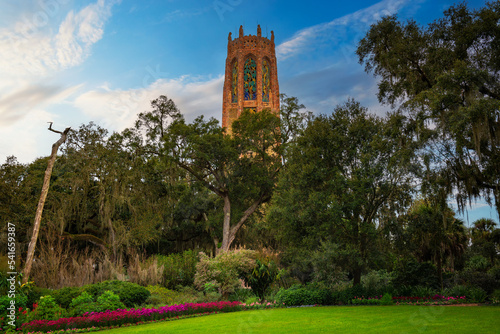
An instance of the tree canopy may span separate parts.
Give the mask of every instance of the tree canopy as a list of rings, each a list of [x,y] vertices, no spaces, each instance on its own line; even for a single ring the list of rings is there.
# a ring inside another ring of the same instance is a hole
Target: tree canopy
[[[471,10],[464,3],[453,6],[444,12],[444,16],[425,27],[419,26],[415,21],[401,22],[395,15],[383,18],[371,27],[364,38],[360,41],[356,53],[367,72],[372,72],[379,80],[378,98],[381,102],[394,105],[399,104],[401,109],[408,111],[418,123],[421,137],[435,142],[428,154],[432,159],[432,168],[440,171],[434,175],[433,182],[441,182],[448,187],[447,194],[454,192],[461,210],[467,201],[482,196],[493,201],[500,213],[500,68],[500,1],[495,1],[478,10]]]

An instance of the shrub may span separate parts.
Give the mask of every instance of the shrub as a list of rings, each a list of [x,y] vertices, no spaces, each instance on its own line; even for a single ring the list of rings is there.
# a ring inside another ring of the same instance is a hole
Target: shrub
[[[168,289],[161,286],[148,286],[147,289],[151,292],[151,297],[146,300],[146,303],[151,304],[159,303],[156,305],[177,305],[181,304],[190,303],[201,302],[205,300],[210,300],[211,296],[205,296],[203,292],[199,292],[192,287],[182,287],[177,291]],[[220,297],[219,293],[215,299],[221,298]]]
[[[125,304],[126,307],[132,307],[143,304],[147,299],[150,295],[150,293],[146,288],[134,283],[121,281],[106,281],[99,283],[85,286],[83,289],[96,298],[103,294],[107,290],[111,291],[119,296],[121,301]]]
[[[166,256],[159,255],[155,257],[159,266],[163,266],[163,273],[162,278],[163,284],[166,288],[173,289],[180,285],[181,286],[191,286],[194,284],[196,269],[196,265],[198,261],[196,252],[193,250],[189,250],[179,254],[173,254]]]
[[[483,303],[485,300],[487,296],[487,293],[482,289],[478,287],[472,287],[469,292],[469,296],[465,296],[468,297],[470,297],[470,300],[474,302],[481,303]]]
[[[82,288],[80,287],[66,287],[56,290],[54,290],[51,294],[54,299],[58,305],[64,308],[69,308],[71,303],[73,299],[79,296],[82,292]]]
[[[173,303],[175,299],[177,293],[164,287],[156,285],[157,286],[153,286],[149,285],[151,286],[147,286],[147,288],[151,295],[150,296],[147,301],[145,302],[149,304],[164,305],[173,305]]]
[[[380,305],[391,305],[393,304],[392,297],[390,294],[386,293],[387,294],[384,294],[380,300]]]
[[[53,297],[49,295],[50,296],[45,296],[41,297],[36,310],[36,318],[44,320],[55,320],[63,316],[64,310],[57,305]]]
[[[252,291],[259,297],[261,301],[264,300],[264,296],[267,291],[272,283],[277,279],[279,272],[277,265],[272,261],[264,262],[258,259],[257,259],[254,268],[250,272],[242,274],[242,277],[247,285],[251,287]]]
[[[459,296],[464,296],[468,297],[470,296],[468,287],[463,285],[456,285],[456,286],[446,289],[443,291],[443,295],[450,296],[454,296],[452,297]]]
[[[302,287],[293,287],[287,290],[282,289],[276,294],[275,299],[277,304],[288,306],[314,305],[318,304],[322,305],[326,305],[331,304],[332,297],[329,291],[325,289],[314,289]]]
[[[492,293],[495,289],[500,288],[500,281],[496,280],[494,276],[488,273],[475,271],[465,270],[458,275],[458,279],[462,282],[469,286],[473,286],[482,288],[484,290],[488,293]]]
[[[337,290],[333,292],[332,291],[332,295],[333,303],[336,304],[348,305],[353,299],[360,296],[367,297],[372,297],[375,295],[369,295],[367,290],[361,285],[356,285],[356,286],[345,288],[347,289]]]
[[[70,310],[71,309],[70,313],[74,316],[80,316],[87,312],[91,312],[96,311],[96,303],[95,303],[93,298],[90,294],[85,291],[78,296],[73,299],[69,306]]]
[[[8,308],[10,304],[10,300],[12,300],[7,296],[9,295],[1,295],[0,298],[0,310],[2,310],[1,313]]]
[[[97,302],[97,307],[96,312],[103,312],[109,310],[113,311],[119,309],[125,309],[125,305],[120,301],[120,297],[112,292],[108,290],[98,297]]]
[[[476,255],[474,256],[473,256],[468,260],[466,264],[466,268],[471,271],[480,271],[485,272],[488,268],[490,265],[489,260],[484,257],[480,255]]]
[[[413,290],[411,296],[422,297],[426,297],[436,295],[438,291],[429,287],[421,286],[417,286],[412,289]]]
[[[31,309],[34,303],[37,303],[42,296],[52,295],[55,291],[45,288],[35,287],[28,293],[27,297],[27,301],[26,306]],[[60,304],[56,296],[53,296],[57,303],[64,308],[66,308],[69,306],[64,306]],[[71,302],[71,299],[68,301]]]
[[[490,298],[493,304],[500,304],[500,289],[495,290],[491,295]]]
[[[392,282],[395,288],[398,289],[403,286],[416,286],[420,285],[438,289],[440,285],[436,267],[432,263],[428,262],[420,263],[413,258],[408,259],[401,259],[396,261],[393,272],[394,278]]]
[[[367,290],[375,292],[375,293],[386,290],[390,287],[392,279],[393,279],[392,275],[385,270],[380,270],[378,271],[372,271],[362,277],[362,284]]]
[[[229,301],[238,301],[245,302],[250,298],[259,298],[253,293],[252,289],[248,288],[241,288],[242,287],[235,289],[235,290],[229,297]],[[273,299],[268,299],[271,300]]]
[[[239,278],[242,275],[249,272],[255,266],[254,251],[239,249],[239,250],[224,252],[213,258],[209,258],[204,252],[199,252],[200,260],[196,266],[196,271],[194,284],[200,290],[204,289],[206,283],[211,283],[215,285],[224,298],[227,298],[229,294],[235,291],[235,289],[241,285]]]

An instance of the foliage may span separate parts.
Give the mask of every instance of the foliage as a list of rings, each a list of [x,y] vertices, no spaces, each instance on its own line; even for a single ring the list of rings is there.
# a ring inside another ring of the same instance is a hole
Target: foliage
[[[460,272],[458,276],[458,281],[471,287],[478,287],[484,290],[488,293],[492,293],[495,289],[500,288],[500,281],[494,278],[491,274],[487,273],[467,270],[463,270],[465,271]]]
[[[255,265],[255,255],[253,251],[241,249],[225,252],[219,254],[212,259],[202,252],[199,254],[200,260],[196,266],[196,272],[194,284],[200,290],[204,289],[206,283],[213,284],[223,296],[223,298],[227,297],[229,293],[234,292],[237,287],[241,285],[239,277],[251,271]]]
[[[379,292],[388,288],[392,283],[393,278],[392,273],[388,273],[386,270],[382,269],[377,271],[375,270],[371,271],[365,275],[362,276],[362,285],[369,291],[374,291]]]
[[[492,303],[495,304],[500,304],[500,289],[496,289],[491,295],[490,298]]]
[[[84,313],[97,311],[97,306],[95,302],[93,297],[88,293],[84,290],[78,297],[73,298],[69,306],[70,313],[74,316],[80,316],[84,314]]]
[[[103,312],[109,310],[113,311],[119,309],[125,309],[125,305],[120,301],[120,297],[112,292],[112,291],[107,290],[109,291],[106,291],[98,297],[96,303],[97,305],[96,312]]]
[[[475,271],[486,272],[489,266],[489,264],[488,260],[484,257],[480,255],[476,255],[472,257],[466,262],[466,270]]]
[[[363,298],[375,297],[375,294],[371,295],[369,293],[362,285],[357,285],[335,290],[332,291],[333,304],[340,305],[347,305],[354,299],[359,296]]]
[[[163,285],[169,289],[173,289],[180,285],[181,286],[191,286],[194,282],[194,278],[196,271],[197,255],[194,250],[188,250],[180,254],[172,254],[165,256],[160,255],[156,256],[159,265],[163,265]]]
[[[444,293],[449,296],[465,296],[468,301],[482,303],[487,298],[487,293],[482,289],[478,287],[472,286],[458,285],[451,288],[445,290]]]
[[[57,297],[52,294],[58,290],[55,291],[50,289],[37,287],[34,287],[29,293],[27,296],[28,298],[26,304],[26,305],[29,309],[35,303],[37,303],[42,296],[51,295],[53,295],[54,299],[55,299],[57,304],[64,308],[67,308],[67,306],[61,305]],[[71,300],[68,301],[71,302]]]
[[[192,291],[192,289],[187,289],[183,288],[178,290],[180,291],[170,290],[161,286],[148,286],[147,288],[151,295],[146,301],[145,304],[162,305],[171,305],[202,301],[202,294],[196,291]]]
[[[403,286],[415,286],[422,285],[436,289],[440,288],[439,280],[435,266],[431,263],[427,262],[420,263],[412,258],[403,259],[396,260],[393,273],[394,274],[393,285],[397,289]]]
[[[373,72],[379,79],[378,101],[390,104],[401,103],[402,109],[409,110],[416,122],[416,128],[424,140],[431,138],[426,156],[427,171],[423,186],[424,191],[435,192],[437,187],[443,198],[452,193],[456,194],[459,209],[463,209],[470,199],[485,196],[490,202],[494,200],[496,207],[500,213],[500,196],[498,176],[500,172],[500,123],[497,116],[500,105],[500,88],[499,33],[500,5],[498,1],[493,1],[478,9],[469,9],[465,2],[451,7],[444,12],[444,16],[422,28],[413,20],[402,22],[397,19],[396,15],[385,17],[371,27],[364,38],[360,41],[356,53],[368,72]]]
[[[439,285],[443,287],[443,268],[448,264],[452,271],[454,268],[454,264],[456,260],[461,258],[465,251],[468,240],[465,230],[463,221],[455,218],[454,213],[448,205],[443,203],[437,198],[428,198],[415,201],[405,217],[407,221],[405,231],[406,246],[420,262],[430,261],[436,265],[436,273],[439,279]],[[409,283],[402,283],[413,285]]]
[[[384,294],[380,300],[380,305],[391,305],[393,304],[392,297],[390,294],[386,293],[387,294]]]
[[[50,296],[45,296],[41,297],[36,310],[36,318],[46,320],[55,320],[59,318],[64,315],[64,310],[57,305],[53,297],[49,295]]]
[[[228,251],[239,230],[260,205],[270,199],[281,164],[280,153],[284,144],[281,139],[279,128],[279,117],[274,113],[267,110],[257,113],[245,111],[233,123],[230,131],[221,128],[215,118],[205,121],[202,115],[190,124],[186,124],[184,117],[177,109],[174,103],[162,95],[156,100],[152,101],[153,111],[146,113],[141,113],[136,124],[136,131],[145,132],[155,151],[168,163],[174,164],[191,175],[193,181],[214,194],[223,202],[222,224],[209,224],[213,231],[214,242],[219,251]],[[205,215],[205,221],[210,219]],[[219,240],[222,236],[222,240],[219,246]]]
[[[268,290],[270,286],[278,277],[280,271],[275,263],[271,260],[266,262],[259,259],[256,259],[254,268],[248,272],[242,275],[243,279],[247,285],[251,287],[252,290],[263,302],[265,294]]]
[[[475,302],[480,303],[484,302],[487,296],[487,293],[482,289],[478,287],[473,287],[470,291],[469,293],[471,301]]]
[[[275,297],[276,303],[281,305],[288,306],[315,305],[330,305],[332,302],[332,297],[330,292],[326,289],[310,288],[297,286],[289,289],[282,289],[277,293]]]
[[[437,290],[426,286],[420,286],[420,285],[412,288],[412,291],[411,296],[424,297],[435,295],[437,294]],[[456,294],[461,296],[464,294]]]
[[[72,300],[77,297],[82,293],[82,288],[80,287],[65,287],[60,289],[52,291],[51,295],[54,299],[57,304],[63,308],[68,309],[72,303]]]
[[[378,298],[373,298],[355,297],[354,299],[350,301],[350,304],[353,305],[380,305],[380,297]]]
[[[355,284],[360,284],[362,272],[367,270],[373,262],[380,260],[384,255],[377,247],[381,234],[377,222],[383,221],[390,207],[392,212],[403,211],[411,200],[415,143],[411,136],[411,130],[404,130],[408,125],[408,120],[400,114],[391,115],[383,119],[371,114],[357,102],[351,100],[343,105],[337,106],[331,116],[318,116],[311,120],[304,132],[291,147],[285,171],[281,174],[267,219],[272,225],[280,243],[292,257],[296,253],[305,252],[313,253],[325,242],[336,244],[339,254],[336,264],[352,274]]]
[[[110,291],[119,296],[120,300],[128,307],[132,307],[137,306],[143,304],[150,295],[150,292],[146,288],[134,283],[121,281],[107,281],[99,283],[85,286],[83,290],[87,292],[95,298],[97,298],[101,295],[106,291]]]

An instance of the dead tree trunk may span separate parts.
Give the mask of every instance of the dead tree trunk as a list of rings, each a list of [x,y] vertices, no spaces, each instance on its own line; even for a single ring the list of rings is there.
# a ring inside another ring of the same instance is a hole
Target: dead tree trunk
[[[53,132],[59,133],[61,136],[59,140],[52,145],[51,155],[49,159],[47,168],[45,172],[41,195],[39,200],[35,217],[33,231],[30,243],[28,249],[27,257],[24,270],[23,271],[23,277],[22,282],[23,284],[27,282],[31,271],[32,263],[34,258],[34,254],[39,232],[42,214],[44,206],[45,201],[48,193],[50,183],[50,179],[53,167],[56,159],[58,148],[65,142],[67,135],[71,128],[69,127],[62,132],[52,129],[52,122],[48,122],[50,123],[49,130]]]

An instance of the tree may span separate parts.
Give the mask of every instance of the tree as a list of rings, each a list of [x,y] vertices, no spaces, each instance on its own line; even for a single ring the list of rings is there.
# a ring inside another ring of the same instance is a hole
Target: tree
[[[411,198],[413,176],[411,170],[414,157],[414,145],[404,117],[398,114],[382,119],[370,114],[356,102],[351,100],[344,105],[336,107],[331,116],[319,116],[311,120],[303,134],[291,148],[286,167],[279,180],[277,190],[273,199],[268,217],[276,232],[281,244],[289,253],[304,253],[309,254],[323,244],[332,243],[343,253],[342,262],[354,277],[354,284],[359,284],[362,272],[378,254],[375,242],[384,223],[384,212],[402,210],[409,205]]]
[[[500,230],[492,219],[486,218],[482,218],[475,221],[471,230],[472,247],[471,248],[473,252],[483,256],[489,260],[491,265],[495,265],[495,259],[498,258],[498,251],[499,239],[495,240],[495,235],[497,235]]]
[[[162,160],[166,164],[174,164],[187,172],[190,183],[197,183],[217,196],[220,200],[219,204],[222,208],[221,216],[203,214],[214,241],[217,252],[229,250],[241,228],[263,203],[269,201],[276,182],[278,173],[282,167],[281,154],[288,142],[282,140],[279,116],[267,110],[257,113],[246,110],[232,125],[232,131],[229,135],[213,118],[207,121],[201,116],[188,125],[183,116],[172,101],[165,96],[161,96],[152,102],[153,111],[141,113],[133,131],[145,136],[146,151]],[[287,132],[291,135],[300,122],[293,123],[295,114],[290,115],[290,124],[296,124]],[[302,106],[294,104],[287,109],[289,113],[298,111]]]
[[[423,200],[417,200],[410,209],[407,216],[406,237],[407,242],[406,247],[411,250],[419,261],[431,261],[435,263],[441,287],[443,283],[443,271],[446,264],[446,260],[449,260],[449,269],[454,270],[454,264],[456,259],[463,255],[467,247],[468,238],[465,232],[463,221],[455,218],[454,213],[446,204],[435,200],[427,199]]]
[[[52,171],[57,156],[57,152],[60,146],[64,143],[71,128],[69,127],[62,132],[58,131],[52,129],[52,122],[50,122],[49,130],[56,133],[58,133],[62,136],[52,146],[51,154],[48,163],[44,178],[43,184],[40,197],[38,204],[34,222],[31,240],[29,244],[26,262],[23,272],[23,284],[28,281],[31,270],[36,245],[45,201],[48,193]]]
[[[389,104],[401,103],[401,108],[409,111],[418,124],[422,139],[433,139],[435,144],[428,153],[433,159],[431,169],[439,169],[432,182],[441,182],[449,195],[455,189],[459,209],[463,210],[467,200],[484,195],[488,201],[494,200],[497,211],[500,212],[500,120],[498,116],[500,108],[500,27],[498,23],[500,16],[500,1],[492,1],[483,8],[471,11],[464,3],[451,7],[444,12],[444,17],[424,27],[420,27],[415,21],[401,22],[394,16],[385,17],[371,27],[367,34],[359,43],[357,53],[360,63],[364,64],[367,72],[373,72],[379,79],[378,101]]]
[[[214,241],[217,251],[228,251],[236,236],[237,232],[262,203],[269,201],[281,166],[279,120],[276,115],[268,111],[264,111],[257,113],[246,111],[232,124],[232,135],[227,135],[214,118],[206,122],[201,116],[190,124],[186,124],[182,117],[173,121],[164,137],[165,155],[179,166],[187,171],[199,182],[212,192],[223,200],[222,239],[220,245],[218,237],[214,235]]]

